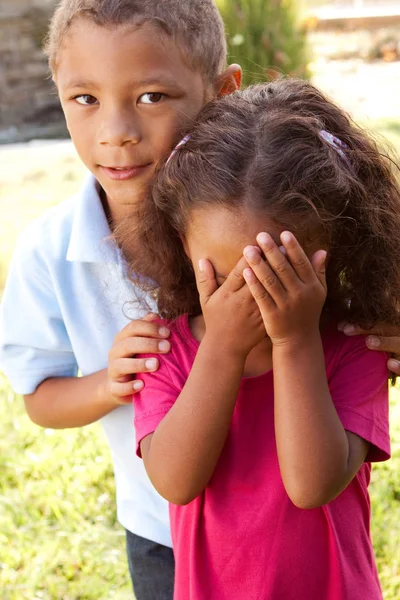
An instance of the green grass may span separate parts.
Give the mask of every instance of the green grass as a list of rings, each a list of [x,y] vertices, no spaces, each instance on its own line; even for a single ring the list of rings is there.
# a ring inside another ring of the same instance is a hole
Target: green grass
[[[103,600],[107,599],[124,600],[133,599],[125,555],[124,530],[116,523],[113,474],[108,450],[100,426],[94,425],[81,430],[58,431],[40,429],[31,423],[24,411],[22,399],[11,392],[4,378],[0,375],[0,404],[2,416],[0,428],[0,597],[4,600]]]
[[[0,376],[0,549],[0,600],[130,600],[132,595],[125,555],[124,531],[116,522],[113,473],[108,449],[99,425],[94,425],[80,430],[54,431],[41,429],[31,423],[25,413],[22,400],[12,393],[5,379]],[[24,148],[19,151],[0,149],[0,287],[1,289],[17,234],[31,220],[49,206],[74,193],[84,171],[70,148],[43,145],[33,149]],[[381,580],[386,600],[397,600],[400,593],[400,389],[392,391],[391,413],[393,457],[390,462],[375,466],[371,488],[373,510],[373,537]],[[400,131],[397,123],[384,120],[379,123],[379,129],[400,149]]]

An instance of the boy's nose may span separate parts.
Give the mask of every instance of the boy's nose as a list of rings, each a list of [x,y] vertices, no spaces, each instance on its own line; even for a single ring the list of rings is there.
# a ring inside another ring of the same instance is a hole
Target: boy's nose
[[[138,144],[141,139],[140,129],[138,123],[127,115],[116,115],[113,117],[104,119],[99,130],[99,140],[101,144],[113,146],[121,146],[127,144]]]

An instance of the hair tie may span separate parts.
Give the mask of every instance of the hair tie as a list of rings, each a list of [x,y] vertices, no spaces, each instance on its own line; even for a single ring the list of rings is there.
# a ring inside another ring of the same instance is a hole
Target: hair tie
[[[176,154],[178,150],[188,142],[191,136],[190,135],[186,135],[176,146],[171,153],[166,163],[167,164],[171,161]]]
[[[343,149],[349,149],[347,145],[341,140],[326,130],[322,130],[319,132],[319,136],[335,149],[335,150],[345,161],[350,168],[351,164],[349,160],[345,153]]]

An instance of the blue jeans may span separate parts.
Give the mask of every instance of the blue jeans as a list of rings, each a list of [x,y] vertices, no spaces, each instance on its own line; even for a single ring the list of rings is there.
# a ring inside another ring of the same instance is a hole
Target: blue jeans
[[[175,563],[172,549],[168,547],[161,545],[126,531],[126,542],[129,568],[136,600],[173,600],[174,576],[174,571]]]

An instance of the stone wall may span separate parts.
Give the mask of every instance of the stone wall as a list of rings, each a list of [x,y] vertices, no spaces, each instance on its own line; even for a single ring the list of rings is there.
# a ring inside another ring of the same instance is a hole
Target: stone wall
[[[56,0],[0,0],[0,143],[20,141],[40,137],[58,137],[67,135],[59,103],[49,76],[46,59],[41,49],[43,38],[47,30],[49,20],[56,5]]]

